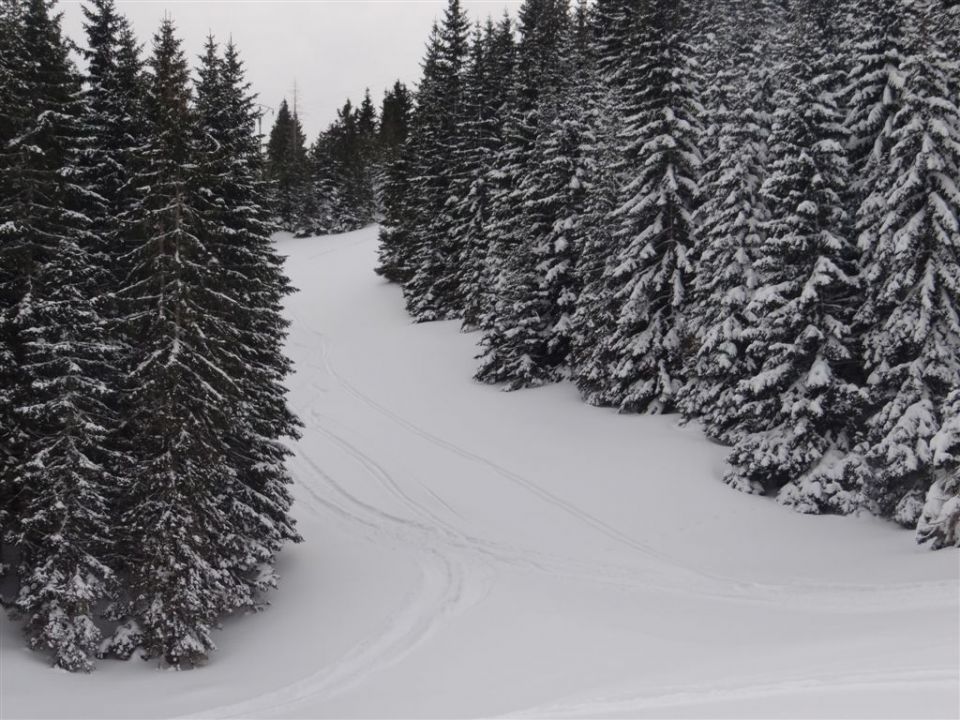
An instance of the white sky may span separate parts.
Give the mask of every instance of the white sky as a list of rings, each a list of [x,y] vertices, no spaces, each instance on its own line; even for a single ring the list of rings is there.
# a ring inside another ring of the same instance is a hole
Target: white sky
[[[173,17],[186,51],[193,59],[199,54],[208,31],[223,41],[232,35],[246,63],[249,79],[263,104],[275,108],[285,96],[291,99],[296,81],[301,120],[310,141],[335,118],[335,112],[348,97],[359,103],[365,87],[370,87],[375,103],[379,106],[384,90],[398,78],[412,87],[417,80],[425,43],[433,20],[442,16],[447,0],[117,0],[118,8],[129,18],[148,52],[151,37],[167,11]],[[474,20],[491,15],[497,20],[507,8],[514,14],[521,0],[464,0],[463,5]],[[81,1],[60,0],[66,34],[81,44],[85,42],[82,26]],[[264,120],[265,133],[272,121],[268,115]]]

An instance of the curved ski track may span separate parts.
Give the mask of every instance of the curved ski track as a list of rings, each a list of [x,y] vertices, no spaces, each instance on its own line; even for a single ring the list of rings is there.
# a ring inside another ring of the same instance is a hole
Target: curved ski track
[[[554,494],[537,484],[485,457],[436,435],[383,405],[364,393],[343,376],[331,363],[327,338],[323,333],[314,331],[319,340],[323,369],[344,391],[379,414],[430,444],[469,461],[486,467],[494,473],[613,540],[656,562],[658,567],[643,570],[606,564],[582,563],[555,556],[511,549],[525,556],[530,567],[546,572],[625,586],[696,594],[742,602],[774,603],[780,606],[814,607],[839,612],[885,611],[891,607],[912,607],[918,609],[943,606],[956,597],[957,585],[951,582],[908,583],[883,586],[821,583],[769,584],[747,582],[706,572],[686,566],[674,558],[632,538],[593,515]]]
[[[810,607],[837,613],[904,608],[943,607],[957,593],[954,582],[915,583],[892,586],[809,584],[774,585],[745,582],[686,566],[667,554],[632,537],[527,478],[479,454],[435,434],[384,405],[351,383],[331,362],[328,337],[295,313],[295,321],[318,338],[321,364],[303,366],[327,376],[349,397],[428,445],[483,468],[603,536],[635,552],[649,568],[582,561],[515,546],[468,532],[464,518],[437,493],[424,485],[420,486],[442,511],[438,512],[403,489],[412,479],[398,479],[373,453],[347,438],[343,430],[335,430],[336,420],[315,410],[318,398],[330,390],[314,377],[299,393],[303,400],[297,409],[311,430],[322,436],[332,449],[344,454],[405,512],[404,516],[382,509],[350,492],[345,485],[325,471],[302,444],[294,445],[298,498],[315,515],[337,518],[374,541],[414,550],[419,568],[419,580],[382,624],[338,659],[293,682],[249,700],[210,709],[188,717],[207,718],[284,717],[309,702],[317,703],[354,688],[371,674],[395,664],[413,652],[454,616],[482,600],[496,579],[496,568],[504,567],[637,589],[700,595],[732,601]],[[883,686],[938,687],[955,680],[950,670],[936,669],[795,678],[784,681],[772,678],[742,679],[725,685],[660,687],[612,696],[573,698],[520,711],[508,717],[584,716],[630,712],[716,700],[738,700],[804,691]],[[368,244],[367,239],[326,249],[308,259]]]

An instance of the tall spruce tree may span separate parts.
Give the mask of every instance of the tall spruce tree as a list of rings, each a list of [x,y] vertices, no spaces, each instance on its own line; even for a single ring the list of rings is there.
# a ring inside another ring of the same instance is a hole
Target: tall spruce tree
[[[619,188],[626,183],[627,166],[621,153],[618,139],[624,108],[620,100],[630,53],[626,50],[634,35],[629,29],[634,17],[635,5],[621,0],[597,0],[590,15],[590,55],[596,75],[592,90],[584,99],[588,114],[592,142],[583,149],[591,164],[593,177],[586,199],[586,206],[581,222],[585,239],[578,270],[582,289],[577,301],[572,342],[571,362],[573,378],[584,400],[591,405],[611,405],[609,371],[613,358],[609,342],[615,331],[619,310],[611,249],[615,247],[613,214],[618,205]]]
[[[406,85],[397,80],[394,86],[386,91],[381,105],[380,122],[377,131],[377,141],[383,153],[383,160],[387,163],[396,157],[409,134],[410,120],[413,107],[413,99]]]
[[[758,276],[757,288],[747,310],[751,318],[748,353],[758,372],[740,383],[739,438],[732,451],[726,481],[742,490],[778,490],[778,500],[802,512],[852,512],[859,502],[860,478],[856,464],[844,462],[850,446],[849,423],[861,413],[862,399],[856,376],[850,325],[857,298],[856,253],[844,197],[849,180],[845,150],[847,135],[837,98],[844,84],[835,29],[841,12],[835,2],[805,0],[793,6],[792,34],[785,78],[775,97],[777,109],[770,141],[770,174],[761,191],[772,212],[756,265]]]
[[[128,308],[126,333],[139,339],[128,370],[130,406],[127,427],[134,454],[126,506],[121,517],[129,598],[124,607],[129,621],[122,626],[125,643],[142,645],[145,657],[159,657],[172,667],[188,667],[203,660],[214,645],[210,634],[220,613],[231,605],[238,588],[223,560],[231,555],[230,539],[237,530],[224,508],[224,492],[236,484],[236,473],[222,438],[232,425],[230,398],[235,384],[221,361],[240,340],[223,319],[223,277],[212,251],[204,245],[202,206],[210,200],[198,185],[195,170],[203,159],[190,97],[188,68],[171,20],[165,19],[154,38],[146,105],[149,138],[138,179],[142,200],[129,219],[138,241],[123,296]]]
[[[489,303],[491,269],[488,259],[490,241],[488,230],[492,206],[490,174],[492,166],[491,161],[502,145],[503,117],[507,101],[508,78],[513,75],[514,47],[512,23],[508,15],[496,26],[489,18],[482,32],[477,28],[465,77],[464,128],[465,135],[458,160],[462,170],[461,181],[466,185],[459,190],[453,231],[460,240],[460,256],[453,271],[459,274],[457,280],[463,299],[463,328],[469,330],[477,328]]]
[[[17,153],[6,152],[7,144],[21,133],[25,126],[26,90],[20,70],[25,53],[23,45],[22,4],[17,0],[1,0],[0,5],[0,261],[0,371],[0,578],[10,563],[10,534],[16,519],[13,475],[23,434],[14,412],[14,391],[18,382],[17,339],[10,312],[19,299],[17,276],[19,271],[8,254],[7,246],[17,231],[15,204],[9,201],[15,194]]]
[[[301,209],[309,189],[309,175],[305,137],[295,107],[292,112],[285,98],[277,111],[276,119],[268,140],[266,156],[266,173],[272,184],[273,205],[275,214],[284,229],[293,230],[297,229]]]
[[[495,181],[491,211],[489,260],[497,269],[497,275],[492,277],[490,303],[481,319],[482,349],[476,379],[490,383],[506,383],[512,388],[542,384],[556,377],[553,359],[547,359],[544,346],[537,337],[541,299],[534,296],[539,282],[532,246],[539,243],[549,221],[547,217],[534,220],[543,224],[536,228],[526,226],[526,220],[518,222],[530,208],[532,176],[538,162],[535,149],[545,123],[544,110],[550,118],[551,102],[559,91],[565,68],[562,59],[569,37],[568,3],[562,0],[526,0],[519,10],[520,40],[517,47],[516,69],[505,115],[502,147],[495,160],[491,175]]]
[[[625,157],[624,177],[614,215],[616,241],[608,271],[608,289],[619,308],[613,334],[596,345],[596,359],[586,360],[599,368],[598,376],[602,387],[594,396],[625,411],[665,412],[673,408],[682,379],[686,347],[682,315],[693,282],[695,229],[692,216],[698,204],[700,159],[697,144],[700,134],[699,76],[694,56],[695,50],[686,39],[696,22],[695,3],[662,1],[645,3],[629,25],[614,26],[629,34],[621,43],[629,49],[619,93],[623,126],[620,137]]]
[[[410,135],[413,111],[412,100],[405,86],[398,82],[384,100],[380,130],[380,142],[385,151],[382,182],[383,186],[382,202],[384,215],[379,232],[378,264],[375,271],[390,282],[403,283],[411,277],[410,260],[413,217],[412,208],[415,203],[411,198],[413,147]]]
[[[542,95],[536,108],[538,126],[528,171],[521,177],[517,194],[521,200],[521,244],[505,266],[501,282],[502,294],[498,297],[496,325],[484,335],[485,350],[496,358],[498,379],[507,381],[511,389],[559,380],[566,375],[571,352],[574,316],[582,285],[578,267],[586,235],[584,228],[591,171],[589,149],[592,140],[585,100],[595,80],[588,50],[586,7],[580,3],[574,18],[568,17],[565,3],[555,6],[555,24],[541,16],[541,26],[557,27],[557,45],[551,84],[541,83]]]
[[[281,302],[291,289],[270,239],[271,226],[263,195],[255,107],[236,47],[230,42],[221,58],[213,38],[209,38],[200,65],[196,96],[196,111],[201,140],[207,144],[199,169],[201,194],[200,218],[203,244],[219,270],[219,304],[215,309],[229,341],[210,347],[220,355],[210,358],[232,381],[223,388],[230,424],[224,433],[227,456],[232,470],[229,486],[221,489],[222,512],[231,529],[221,563],[232,573],[233,594],[225,600],[230,607],[256,606],[258,592],[276,584],[272,567],[275,555],[286,541],[299,541],[291,515],[290,477],[284,465],[290,451],[280,442],[283,437],[297,437],[298,422],[286,405],[284,382],[292,367],[281,351],[288,323],[281,314]]]
[[[960,324],[958,320],[960,273],[956,249],[960,240],[960,200],[954,183],[960,172],[960,112],[957,105],[960,70],[940,29],[947,24],[942,4],[924,1],[903,4],[901,20],[907,40],[902,66],[902,91],[879,156],[886,178],[862,206],[860,242],[864,252],[863,278],[866,297],[858,318],[865,331],[863,340],[871,410],[867,425],[868,460],[872,470],[865,492],[867,507],[911,527],[915,526],[934,477],[935,452],[931,442],[955,408],[946,399],[960,387]]]
[[[424,63],[424,76],[419,88],[413,130],[416,164],[413,170],[415,180],[413,191],[417,198],[417,211],[414,217],[412,238],[411,277],[403,286],[408,310],[417,322],[457,318],[462,312],[462,298],[454,276],[448,270],[458,255],[459,243],[451,232],[454,222],[451,210],[456,205],[453,194],[454,180],[463,170],[451,162],[461,141],[464,93],[463,76],[468,54],[469,23],[459,0],[449,0],[441,25],[434,30]]]
[[[107,595],[112,571],[102,562],[111,536],[105,498],[111,479],[105,467],[104,427],[109,427],[108,391],[101,382],[111,355],[93,300],[102,286],[101,268],[92,256],[97,243],[86,213],[94,199],[77,180],[86,135],[79,77],[69,59],[69,45],[61,36],[59,16],[52,16],[46,0],[31,0],[23,4],[20,30],[23,34],[13,87],[22,92],[19,134],[6,142],[2,159],[4,231],[0,243],[5,274],[2,292],[10,304],[4,307],[3,326],[13,340],[17,371],[9,395],[15,424],[24,437],[6,478],[16,498],[15,521],[7,531],[18,551],[19,590],[14,607],[24,618],[29,645],[50,650],[57,666],[70,670],[90,670],[100,634],[92,619],[95,605]]]
[[[749,0],[715,3],[711,14],[712,50],[705,96],[707,125],[702,146],[706,152],[700,204],[695,217],[698,228],[697,271],[691,300],[685,313],[691,334],[696,338],[697,350],[689,359],[688,379],[680,394],[679,404],[686,418],[699,418],[709,436],[727,443],[734,440],[730,433],[736,426],[737,384],[757,371],[746,351],[745,330],[749,324],[745,312],[758,282],[753,266],[763,241],[770,209],[759,191],[766,176],[767,144],[772,116],[772,64],[768,59],[773,42],[775,12],[768,0]]]

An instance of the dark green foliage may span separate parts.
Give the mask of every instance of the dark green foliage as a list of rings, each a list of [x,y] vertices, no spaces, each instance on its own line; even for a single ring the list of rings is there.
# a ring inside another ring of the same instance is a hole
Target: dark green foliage
[[[619,186],[614,222],[612,259],[605,271],[609,301],[617,305],[615,330],[596,345],[594,357],[586,359],[600,387],[593,395],[594,400],[628,411],[666,412],[673,408],[682,379],[687,346],[682,317],[694,277],[693,257],[696,229],[692,217],[699,200],[700,153],[697,146],[702,108],[698,101],[699,78],[693,48],[684,38],[695,20],[691,3],[650,2],[625,29],[630,34],[623,42],[630,50],[619,80],[622,86],[617,95],[622,123],[619,139],[624,157],[624,182]]]
[[[957,107],[959,68],[941,29],[950,25],[941,5],[927,1],[903,4],[904,46],[901,89],[888,126],[877,140],[877,163],[885,169],[882,182],[876,182],[861,206],[860,219],[865,297],[859,313],[870,403],[867,431],[867,456],[872,472],[864,490],[868,507],[882,515],[890,515],[906,526],[915,527],[923,505],[923,499],[934,482],[943,490],[944,478],[936,479],[934,438],[943,426],[951,423],[956,406],[947,401],[960,387],[960,325],[958,321],[960,274],[956,249],[960,240],[960,204],[955,181],[960,175],[960,112]]]
[[[701,185],[703,202],[697,210],[698,242],[696,249],[698,271],[685,317],[698,349],[688,357],[688,379],[679,396],[679,404],[686,418],[698,418],[709,436],[728,443],[735,439],[738,383],[758,370],[746,351],[749,320],[746,310],[758,283],[754,266],[764,240],[770,211],[760,190],[767,173],[767,148],[773,112],[769,91],[775,70],[765,60],[774,45],[774,13],[768,0],[734,1],[714,4],[708,18],[712,32],[706,65],[710,75],[706,79],[706,129],[700,144],[705,155]]]
[[[19,591],[14,608],[24,619],[29,645],[51,650],[58,666],[70,670],[89,670],[100,636],[92,618],[94,606],[108,594],[111,571],[103,562],[111,541],[106,498],[113,482],[105,437],[111,425],[110,392],[102,379],[110,377],[114,353],[105,338],[105,328],[93,302],[104,283],[102,264],[94,255],[99,246],[88,212],[96,209],[96,199],[80,184],[86,131],[79,78],[68,58],[68,47],[45,0],[31,0],[22,4],[19,31],[23,36],[15,59],[13,87],[23,92],[17,135],[6,142],[0,166],[3,182],[0,264],[3,268],[1,326],[12,347],[16,368],[7,395],[15,430],[21,440],[6,447],[14,451],[4,479],[5,489],[16,498],[7,508],[12,517],[3,530],[18,552]]]
[[[256,606],[258,592],[274,585],[273,559],[285,542],[300,540],[289,514],[291,499],[285,461],[290,453],[280,439],[297,436],[298,422],[285,404],[284,378],[291,372],[290,362],[281,352],[288,324],[281,314],[282,299],[292,291],[270,239],[271,229],[261,181],[261,160],[255,132],[255,108],[236,47],[229,43],[221,59],[211,38],[201,65],[196,104],[197,118],[208,143],[200,169],[202,238],[221,273],[220,302],[213,310],[220,313],[223,326],[231,330],[230,343],[220,346],[222,354],[214,359],[233,381],[221,391],[230,407],[231,426],[223,441],[232,471],[232,485],[222,491],[223,513],[233,521],[224,556],[235,592],[227,601],[231,607]]]
[[[839,45],[826,29],[837,18],[822,0],[808,0],[794,8],[791,51],[785,70],[787,78],[775,97],[777,109],[770,141],[770,173],[761,191],[772,213],[756,264],[758,284],[747,311],[753,322],[745,333],[750,357],[758,371],[739,383],[738,439],[731,454],[726,481],[741,489],[770,489],[778,491],[778,499],[802,512],[851,511],[857,507],[860,479],[859,467],[845,459],[851,445],[848,429],[862,411],[862,394],[856,383],[851,323],[857,297],[856,256],[845,199],[849,175],[844,149],[847,137],[836,95],[842,87],[837,64]]]
[[[280,224],[287,229],[295,229],[310,182],[305,137],[295,109],[292,113],[285,99],[278,109],[275,123],[271,131],[267,146],[266,159],[266,174],[273,184],[273,205]]]
[[[450,272],[459,254],[459,241],[452,233],[457,189],[465,189],[463,169],[454,161],[463,142],[464,76],[468,55],[468,21],[458,0],[450,0],[441,26],[435,27],[429,43],[412,126],[414,156],[412,192],[417,200],[411,220],[411,277],[404,285],[404,294],[408,310],[418,322],[459,317],[462,312],[463,297],[455,275]]]

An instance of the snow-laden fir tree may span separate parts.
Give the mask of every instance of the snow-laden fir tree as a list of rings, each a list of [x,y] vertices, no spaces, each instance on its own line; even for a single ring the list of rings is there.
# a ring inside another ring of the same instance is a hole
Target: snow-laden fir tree
[[[409,136],[402,144],[396,157],[388,164],[384,174],[383,204],[384,216],[379,233],[377,274],[394,283],[404,283],[412,277],[411,258],[412,253],[413,201],[410,197],[412,189],[413,144]]]
[[[852,0],[848,24],[851,34],[845,50],[850,62],[845,101],[847,108],[846,126],[849,132],[849,154],[852,182],[855,189],[855,201],[859,204],[866,201],[866,214],[871,215],[869,197],[882,184],[886,185],[893,118],[899,109],[904,80],[902,68],[906,53],[906,42],[903,0]]]
[[[292,112],[285,98],[277,111],[276,119],[268,140],[266,154],[266,173],[272,184],[272,202],[275,214],[284,229],[295,230],[306,192],[310,192],[309,181],[309,174],[304,134],[295,107]]]
[[[611,405],[606,393],[608,386],[608,370],[612,357],[609,344],[616,326],[619,308],[614,293],[611,249],[614,245],[614,228],[610,218],[616,208],[622,165],[617,138],[620,123],[614,91],[599,79],[587,100],[589,132],[581,149],[591,177],[579,222],[583,244],[578,265],[579,282],[581,289],[576,305],[571,341],[571,369],[573,378],[583,399],[591,405]]]
[[[606,284],[618,308],[617,323],[610,336],[597,343],[595,357],[584,360],[595,367],[601,388],[593,396],[626,411],[666,412],[673,408],[681,381],[686,345],[681,319],[693,279],[692,255],[695,241],[693,214],[698,203],[700,118],[702,109],[698,101],[700,82],[694,48],[687,39],[696,23],[695,3],[654,1],[642,6],[631,23],[620,28],[628,34],[621,44],[629,50],[618,95],[623,123],[619,139],[624,157],[624,182],[619,189],[618,206],[612,218],[616,228]]]
[[[573,378],[584,400],[591,405],[608,405],[609,369],[612,358],[609,342],[615,330],[619,308],[615,296],[611,250],[614,246],[614,224],[610,219],[617,206],[619,188],[623,185],[627,169],[617,136],[622,124],[621,113],[624,109],[619,100],[627,70],[628,44],[633,37],[628,29],[634,18],[635,5],[621,0],[598,0],[590,15],[592,41],[588,56],[596,73],[594,84],[582,101],[588,114],[590,141],[583,146],[584,156],[589,159],[593,175],[585,201],[586,205],[581,219],[584,241],[579,267],[581,290],[574,319],[571,360]]]
[[[396,158],[400,149],[408,137],[411,114],[413,109],[413,97],[404,83],[396,81],[392,88],[388,89],[385,93],[381,108],[379,126],[377,132],[377,142],[383,153],[383,161],[389,162]]]
[[[917,541],[934,549],[960,546],[960,391],[954,391],[944,405],[944,420],[939,430],[930,443],[934,473],[933,481],[925,495],[923,508],[917,524]]]
[[[948,24],[942,4],[920,0],[903,4],[901,20],[907,44],[902,65],[902,89],[885,144],[890,149],[883,165],[886,178],[865,201],[860,214],[860,243],[864,253],[863,273],[865,300],[858,319],[865,330],[863,342],[870,400],[867,428],[868,461],[872,470],[865,492],[868,509],[915,527],[934,477],[935,452],[931,442],[956,407],[945,400],[960,387],[960,262],[957,251],[960,242],[960,195],[955,184],[960,174],[960,113],[957,106],[960,69],[940,28]]]
[[[412,146],[410,139],[410,126],[413,110],[413,100],[407,88],[399,80],[385,96],[381,116],[380,143],[384,150],[383,166],[381,172],[381,201],[383,216],[379,233],[378,264],[375,271],[390,282],[403,283],[409,279],[408,260],[411,224],[409,195],[411,178]]]
[[[210,634],[221,612],[231,606],[238,589],[225,559],[231,557],[230,537],[239,529],[224,507],[224,492],[237,484],[236,471],[222,435],[232,427],[234,408],[230,402],[235,382],[220,360],[235,348],[239,338],[222,316],[224,279],[215,255],[203,243],[202,208],[210,199],[196,181],[201,149],[190,104],[188,68],[171,20],[165,20],[154,38],[146,102],[149,137],[137,181],[141,203],[127,216],[128,231],[138,239],[122,298],[127,310],[124,332],[137,340],[129,364],[127,432],[132,456],[129,488],[118,524],[122,527],[127,591],[126,622],[121,628],[125,646],[141,645],[146,657],[160,658],[173,667],[188,667],[203,660],[214,645]]]
[[[464,170],[455,161],[463,136],[464,73],[469,53],[469,22],[459,0],[449,0],[441,25],[435,28],[428,45],[423,77],[417,95],[417,107],[413,125],[414,159],[412,191],[417,199],[412,229],[411,277],[404,285],[404,294],[408,311],[419,322],[459,317],[462,312],[462,297],[455,273],[449,272],[458,257],[460,242],[452,233],[454,222],[452,211],[457,199],[452,193]]]
[[[9,564],[8,555],[10,551],[8,534],[15,521],[14,501],[16,496],[14,491],[12,473],[16,464],[17,450],[22,436],[13,411],[13,391],[17,385],[18,365],[16,349],[17,344],[10,311],[17,302],[19,296],[16,267],[8,254],[7,241],[16,230],[15,205],[7,200],[15,193],[15,175],[12,169],[16,160],[16,153],[6,153],[7,144],[22,131],[25,121],[23,111],[27,102],[21,74],[16,71],[24,55],[21,4],[18,0],[0,0],[0,578]]]
[[[219,392],[229,406],[229,425],[223,435],[232,472],[229,486],[220,488],[223,515],[230,521],[231,534],[223,539],[221,564],[231,572],[234,592],[225,600],[229,607],[256,606],[259,592],[275,585],[272,563],[285,542],[300,540],[291,515],[290,477],[284,463],[290,452],[280,439],[298,436],[298,422],[286,405],[284,382],[292,367],[282,352],[288,322],[282,317],[282,300],[291,290],[270,238],[271,227],[261,177],[261,162],[256,131],[256,109],[236,47],[230,42],[221,57],[213,39],[209,38],[200,64],[196,95],[196,113],[202,153],[199,167],[201,235],[204,247],[218,271],[218,304],[210,309],[220,315],[221,332],[229,333],[222,342],[207,346],[218,355],[205,358],[231,377]]]
[[[845,151],[847,135],[837,97],[844,84],[834,29],[839,21],[837,3],[824,0],[805,0],[793,6],[792,29],[782,83],[774,97],[777,109],[769,144],[769,176],[761,189],[771,215],[756,263],[757,286],[746,312],[751,321],[746,333],[748,355],[758,372],[739,383],[738,439],[730,455],[725,482],[745,491],[778,490],[778,500],[802,512],[852,512],[858,505],[860,479],[857,464],[845,461],[850,444],[849,429],[861,413],[862,395],[858,386],[850,326],[857,299],[856,250],[844,197],[849,181]]]
[[[87,134],[79,77],[69,58],[69,45],[61,36],[59,16],[52,16],[45,0],[29,0],[22,7],[22,53],[13,69],[22,90],[22,127],[3,149],[3,213],[8,218],[3,232],[4,296],[15,301],[4,309],[4,324],[16,341],[17,374],[11,397],[14,419],[24,438],[8,478],[16,497],[16,521],[9,531],[18,552],[19,587],[15,605],[31,646],[50,650],[57,666],[70,670],[89,670],[101,637],[92,617],[97,604],[107,596],[112,573],[105,563],[112,539],[108,501],[113,483],[105,438],[113,423],[111,389],[103,379],[116,377],[110,365],[116,360],[94,301],[105,285],[103,266],[94,255],[98,245],[87,211],[96,209],[97,199],[79,184]]]
[[[570,356],[575,313],[581,287],[579,261],[585,238],[584,223],[591,172],[588,148],[592,142],[588,105],[584,101],[596,81],[589,52],[586,6],[580,3],[574,18],[568,17],[562,4],[556,7],[557,46],[554,60],[552,85],[541,82],[542,93],[536,107],[536,135],[527,171],[521,176],[516,194],[520,201],[517,236],[519,244],[501,271],[493,325],[486,330],[483,342],[488,357],[496,361],[495,379],[507,382],[509,390],[557,381],[566,375]]]
[[[598,73],[604,84],[610,87],[621,89],[629,76],[628,70],[630,66],[627,61],[630,55],[631,43],[634,38],[632,30],[641,6],[632,0],[596,0],[592,9],[591,22],[593,29],[593,53],[596,59]]]
[[[553,103],[559,93],[565,73],[569,76],[570,20],[567,3],[556,0],[527,0],[519,11],[520,39],[517,50],[516,71],[504,123],[504,139],[491,173],[495,183],[489,228],[490,246],[487,259],[497,272],[491,283],[493,293],[490,306],[481,319],[482,349],[476,379],[490,383],[507,383],[510,388],[538,385],[555,379],[555,364],[546,358],[545,339],[538,337],[539,313],[546,298],[539,293],[539,275],[532,245],[540,243],[553,222],[535,209],[537,191],[535,175],[539,161],[537,144],[545,135],[545,124],[555,114]]]
[[[466,331],[477,328],[485,310],[490,304],[490,284],[493,273],[488,260],[489,244],[488,229],[492,205],[490,177],[491,163],[502,143],[503,111],[507,101],[507,79],[513,74],[514,48],[512,21],[507,16],[495,27],[490,19],[481,35],[478,27],[471,49],[470,60],[465,74],[464,135],[458,160],[461,166],[463,186],[458,194],[457,205],[453,210],[455,221],[453,232],[459,239],[461,250],[456,266],[452,270],[458,273],[458,282],[463,299],[463,326]]]
[[[774,10],[768,0],[715,2],[711,16],[711,61],[705,96],[707,125],[701,147],[707,149],[701,187],[702,203],[695,214],[698,228],[697,275],[686,317],[697,344],[696,354],[689,358],[688,379],[680,394],[679,404],[686,418],[699,418],[708,436],[729,443],[737,407],[736,385],[757,370],[745,352],[746,309],[756,285],[754,265],[770,212],[760,190],[766,175],[766,150],[772,113],[770,89]]]

